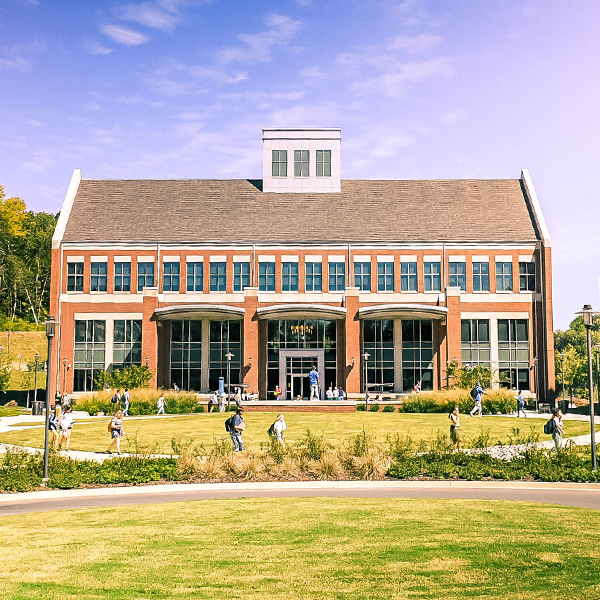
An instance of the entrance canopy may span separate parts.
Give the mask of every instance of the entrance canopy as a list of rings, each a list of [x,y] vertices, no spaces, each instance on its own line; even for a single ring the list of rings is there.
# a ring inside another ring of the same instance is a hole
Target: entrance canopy
[[[259,319],[300,319],[304,318],[309,319],[345,319],[346,315],[346,308],[336,306],[313,304],[284,304],[257,308],[257,314]]]
[[[153,318],[157,320],[199,320],[206,317],[218,319],[241,319],[244,317],[245,309],[240,307],[221,305],[201,304],[187,304],[185,305],[179,305],[157,308],[154,312]]]
[[[447,307],[436,306],[423,304],[380,304],[372,306],[367,306],[359,308],[359,319],[390,319],[394,318],[415,319],[429,319],[445,321],[448,311]]]

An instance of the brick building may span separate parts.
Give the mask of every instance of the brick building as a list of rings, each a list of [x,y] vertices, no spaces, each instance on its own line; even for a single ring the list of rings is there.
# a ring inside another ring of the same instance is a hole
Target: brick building
[[[51,312],[60,322],[53,386],[71,393],[91,390],[96,372],[132,364],[147,365],[154,371],[153,385],[205,391],[217,388],[219,376],[226,377],[228,357],[232,383],[242,382],[268,399],[278,383],[286,397],[308,396],[307,371],[315,364],[321,374],[322,393],[327,385],[342,386],[352,396],[364,390],[365,381],[384,392],[403,392],[420,380],[423,389],[445,387],[447,362],[490,366],[496,382],[500,376],[522,390],[539,391],[541,398],[552,395],[554,382],[550,237],[529,172],[514,180],[340,180],[340,129],[263,129],[263,180],[85,180],[78,169],[73,173],[53,240]]]

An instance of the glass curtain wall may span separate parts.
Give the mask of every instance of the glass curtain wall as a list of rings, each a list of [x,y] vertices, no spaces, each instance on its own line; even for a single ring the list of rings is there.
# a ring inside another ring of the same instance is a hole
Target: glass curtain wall
[[[74,391],[78,392],[94,390],[94,380],[97,374],[105,369],[106,322],[102,320],[75,320],[74,356],[73,360],[74,374]]]
[[[142,320],[114,320],[113,368],[121,369],[131,366],[141,366],[142,362]]]
[[[402,320],[402,357],[403,391],[411,391],[417,383],[421,381],[421,389],[433,389],[433,341],[432,337],[433,329],[431,320]]]
[[[528,334],[528,321],[524,319],[499,319],[498,324],[498,361],[500,386],[523,390],[530,390],[530,377],[529,360],[530,354]]]
[[[170,385],[177,384],[181,390],[201,390],[201,355],[202,333],[202,321],[196,320],[176,320],[171,322],[171,380]]]
[[[364,320],[362,326],[363,352],[370,354],[367,364],[367,381],[370,390],[383,391],[392,391],[394,382],[394,320]],[[362,375],[364,379],[364,366]],[[372,386],[378,384],[377,388]]]
[[[239,320],[225,320],[221,321],[210,321],[210,337],[209,384],[210,390],[218,390],[219,377],[224,377],[225,389],[227,388],[227,359],[226,355],[230,353],[233,355],[230,366],[230,380],[232,385],[241,383],[241,352],[242,348],[241,341],[241,326],[242,322]]]
[[[463,319],[461,322],[461,345],[462,365],[468,367],[482,366],[487,368],[491,368],[491,350],[489,324],[489,319]]]

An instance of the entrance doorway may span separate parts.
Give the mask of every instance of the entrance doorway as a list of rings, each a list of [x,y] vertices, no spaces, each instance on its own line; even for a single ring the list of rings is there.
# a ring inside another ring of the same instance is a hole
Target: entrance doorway
[[[323,400],[324,388],[324,351],[317,349],[308,350],[304,349],[291,349],[289,350],[281,350],[279,354],[279,374],[280,386],[283,392],[283,399],[288,400],[292,400],[299,397],[305,400],[310,400],[310,386],[308,374],[315,365],[320,375],[320,384],[319,397]]]

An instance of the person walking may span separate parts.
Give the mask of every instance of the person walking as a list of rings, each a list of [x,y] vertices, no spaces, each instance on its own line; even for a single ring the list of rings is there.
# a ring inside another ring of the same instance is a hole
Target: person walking
[[[242,438],[242,434],[246,427],[243,417],[244,408],[238,407],[236,413],[233,418],[233,425],[230,433],[235,452],[244,451],[244,444]]]
[[[277,440],[285,447],[285,442],[283,437],[283,433],[287,428],[287,423],[286,425],[284,414],[278,414],[275,422],[273,426],[273,431],[275,435]]]
[[[209,399],[207,405],[207,412],[211,414],[213,406],[217,403],[217,400],[216,393],[214,392],[210,394]]]
[[[219,394],[218,397],[218,408],[220,413],[224,412],[225,408],[224,401],[224,394]]]
[[[48,427],[53,436],[53,447],[55,451],[59,448],[60,438],[60,430],[59,432],[62,411],[60,403],[56,402],[54,406],[54,410],[49,419],[49,423]]]
[[[330,387],[326,390],[326,399],[328,400],[332,400],[333,398],[333,393],[332,386],[328,386]]]
[[[342,401],[345,399],[345,393],[342,387],[340,387],[339,390],[339,400]]]
[[[164,416],[165,412],[165,399],[163,394],[161,394],[157,402],[157,409],[158,407],[157,415],[163,414]]]
[[[59,445],[60,447],[65,440],[65,450],[68,451],[69,449],[70,442],[73,424],[75,421],[71,406],[68,406],[60,421],[60,431],[61,439]]]
[[[282,391],[279,385],[278,384],[275,386],[274,393],[275,399],[276,401],[280,400],[280,399],[282,392]]]
[[[121,450],[120,443],[121,439],[125,434],[122,417],[123,417],[123,412],[119,409],[116,413],[112,418],[109,424],[109,430],[111,434],[112,441],[109,447],[106,452],[107,454],[111,454],[114,446],[116,445],[117,450],[118,454],[121,454]]]
[[[124,407],[123,414],[125,416],[129,416],[129,413],[128,413],[130,405],[130,394],[127,387],[122,395],[122,399],[124,403]]]
[[[482,418],[482,396],[484,393],[483,389],[480,384],[480,382],[477,382],[475,387],[471,391],[471,397],[475,400],[475,404],[473,408],[470,412],[471,418],[476,411],[479,413],[479,417]]]
[[[115,393],[111,399],[112,404],[114,405],[115,413],[120,407],[120,402],[121,398],[120,389],[117,389]]]
[[[553,434],[552,432],[552,437],[554,441],[557,452],[562,446],[563,433],[564,433],[562,417],[563,417],[563,412],[559,409],[555,409],[553,412],[554,417],[553,418],[555,424]]]
[[[514,397],[517,401],[517,417],[520,417],[520,413],[523,412],[523,416],[526,418],[526,414],[524,409],[525,407],[525,401],[524,399],[521,391],[518,391],[518,395]]]
[[[455,406],[453,410],[449,415],[450,425],[450,438],[455,447],[459,450],[461,441],[460,436],[460,426],[459,407]]]
[[[315,365],[309,373],[308,378],[309,376],[310,392],[310,400],[319,400],[319,386],[320,376]]]

